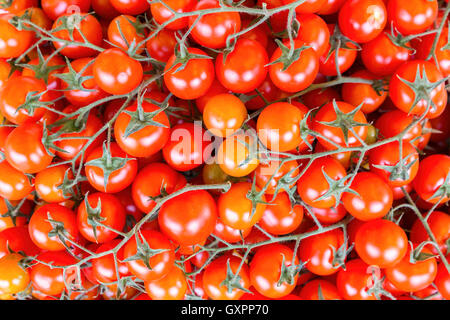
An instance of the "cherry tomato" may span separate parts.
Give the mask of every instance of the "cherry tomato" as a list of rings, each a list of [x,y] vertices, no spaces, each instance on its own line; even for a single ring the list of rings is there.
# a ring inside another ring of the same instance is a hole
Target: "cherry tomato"
[[[163,156],[165,160],[170,166],[178,171],[186,171],[191,170],[202,165],[206,159],[209,144],[211,139],[206,131],[202,127],[197,124],[189,123],[185,123],[174,126],[171,131],[169,140],[163,148]]]
[[[352,40],[359,43],[365,43],[370,41],[377,37],[383,30],[387,21],[387,14],[385,4],[383,0],[349,0],[344,3],[339,12],[339,27],[343,34]]]
[[[150,56],[155,59],[163,62],[167,62],[174,52],[177,43],[174,31],[168,30],[163,28],[160,32],[151,34],[151,38],[148,38],[146,45],[147,50]]]
[[[337,257],[337,252],[344,245],[344,236],[341,228],[337,229],[333,229],[329,231],[311,236],[301,240],[298,252],[300,260],[306,263],[305,267],[311,272],[317,275],[324,276],[333,274],[341,270],[340,261],[334,261]]]
[[[11,200],[20,200],[28,196],[34,189],[28,176],[12,167],[6,160],[0,162],[0,196],[6,199]]]
[[[117,270],[116,268],[115,259],[112,253],[96,258],[92,259],[92,269],[93,275],[96,281],[102,283],[108,283],[116,281],[120,278],[125,277],[130,275],[127,263],[122,261],[126,258],[124,258],[124,245],[117,251]],[[95,251],[96,254],[100,254],[107,251],[114,249],[122,241],[118,239],[114,239],[101,244]]]
[[[396,224],[388,220],[376,219],[364,223],[358,230],[355,237],[355,249],[361,259],[366,263],[370,265],[375,265],[381,268],[391,267],[397,264],[406,254],[408,247],[408,239],[403,229]]]
[[[216,75],[218,80],[225,88],[237,93],[246,93],[256,89],[261,85],[266,77],[268,69],[267,65],[269,61],[267,53],[264,47],[254,40],[244,38],[236,41],[233,51],[228,54],[225,60],[222,52],[217,56],[215,64]]]
[[[179,18],[174,20],[173,21],[174,16],[173,11],[180,13],[184,13],[192,11],[197,3],[195,0],[167,0],[163,3],[152,3],[150,6],[151,13],[153,17],[158,24],[164,24],[165,28],[172,30],[177,30],[182,29],[188,26],[189,17],[185,17]],[[166,22],[173,20],[169,23]]]
[[[282,162],[282,159],[278,160],[271,160],[266,163],[262,163],[258,166],[254,172],[255,185],[261,189],[265,188],[265,194],[274,194],[278,188],[279,191],[287,191],[291,188],[295,186],[296,183],[294,179],[298,176],[299,172],[299,166],[296,160],[293,160]],[[289,179],[292,179],[293,183],[290,183]],[[289,185],[284,185],[287,183]]]
[[[19,226],[12,226],[0,232],[0,258],[1,258],[11,253],[11,251],[16,252],[22,252],[28,256],[32,256],[36,255],[40,252],[40,248],[37,247],[31,239],[29,234],[28,227],[24,225]]]
[[[238,257],[227,254],[218,258],[213,261],[206,267],[202,277],[202,282],[203,288],[208,297],[213,300],[238,300],[246,293],[242,289],[231,286],[233,285],[229,278],[229,273],[230,271],[238,277],[240,286],[248,290],[250,286],[249,267],[244,263],[241,267],[241,261]],[[226,282],[229,281],[229,287],[228,289]]]
[[[94,79],[97,84],[101,89],[110,94],[119,95],[127,94],[135,89],[141,82],[143,75],[142,65],[138,61],[133,59],[121,50],[116,48],[112,48],[104,51],[98,55],[92,67]]]
[[[55,20],[60,16],[67,13],[70,13],[70,10],[77,6],[79,12],[89,12],[91,1],[89,0],[41,0],[41,6],[45,13],[50,19]]]
[[[303,41],[307,45],[312,47],[316,51],[317,57],[319,57],[326,54],[327,46],[329,42],[330,35],[329,30],[325,22],[322,18],[315,14],[297,14],[296,18],[300,24],[300,28],[295,39]]]
[[[198,244],[206,240],[214,229],[217,218],[217,209],[215,201],[207,191],[203,190],[187,191],[165,202],[161,207],[158,217],[159,226],[163,232],[171,239],[177,243],[185,246]],[[179,212],[183,212],[182,216]]]
[[[332,195],[329,195],[322,199],[330,190],[330,185],[326,179],[325,174],[330,178],[336,181],[343,179],[346,175],[346,170],[338,161],[328,156],[315,159],[309,167],[301,173],[301,176],[297,183],[297,191],[302,200],[307,204],[315,208],[327,209],[337,205],[339,199]]]
[[[300,291],[299,296],[304,300],[340,300],[342,299],[335,285],[327,280],[312,280],[308,282],[304,286]]]
[[[196,42],[205,47],[216,49],[225,47],[227,38],[231,35],[240,31],[241,27],[241,23],[240,14],[237,12],[219,12],[203,15],[197,22],[198,16],[194,15],[189,17],[189,28],[193,27],[190,34]],[[200,0],[193,9],[193,11],[205,10],[215,8],[220,8],[219,2],[216,0]]]
[[[20,264],[20,262],[24,257],[17,253],[10,253],[0,258],[0,292],[3,294],[15,294],[25,290],[30,282],[30,276],[28,271],[23,268]]]
[[[104,193],[94,193],[87,195],[87,198],[78,206],[77,220],[78,229],[83,237],[92,242],[99,243],[103,243],[111,240],[117,237],[118,235],[114,230],[121,232],[125,224],[126,215],[123,206],[115,196]],[[98,222],[100,222],[107,227],[98,225]],[[90,209],[86,206],[88,202]]]
[[[409,247],[405,256],[400,262],[393,266],[385,269],[386,277],[393,285],[399,289],[407,292],[418,291],[427,287],[434,281],[437,273],[437,263],[435,258],[433,257],[420,261],[411,262],[411,250]],[[426,254],[431,254],[431,251],[424,247],[420,252]]]
[[[394,28],[403,35],[407,35],[420,33],[424,31],[433,24],[437,17],[438,11],[438,4],[436,0],[426,1],[428,0],[389,0],[387,5],[388,23],[392,23]]]
[[[131,158],[119,147],[117,143],[110,143],[109,150],[105,151],[110,155],[106,155],[104,148],[100,146],[93,150],[87,157],[85,165],[85,174],[90,184],[96,189],[101,192],[114,193],[124,190],[127,187],[133,182],[138,170],[138,164],[136,159]]]
[[[345,270],[341,269],[337,275],[336,284],[339,294],[346,300],[376,300],[376,297],[374,293],[371,294],[367,291],[372,288],[374,281],[372,273],[373,267],[368,265],[360,259],[355,259],[347,262]]]
[[[34,34],[33,31],[25,30],[19,30],[9,22],[13,19],[14,15],[10,13],[0,13],[0,30],[3,30],[0,34],[0,58],[16,58],[22,55],[31,45],[34,38]]]
[[[435,155],[431,155],[425,158],[420,162],[417,174],[413,182],[416,193],[424,200],[434,204],[439,203],[446,203],[449,199],[449,195],[445,191],[444,181],[450,176],[450,157],[442,154],[437,154]]]
[[[127,259],[127,264],[130,272],[139,278],[145,281],[151,281],[160,279],[169,274],[174,267],[175,255],[173,246],[168,238],[160,232],[152,230],[140,230],[139,246],[137,241],[136,236],[131,238],[126,244],[124,248],[124,258]],[[162,251],[159,253],[151,253],[147,255],[140,253],[143,252],[147,252],[144,250],[151,250]]]
[[[44,250],[55,251],[63,250],[71,245],[70,241],[75,241],[78,234],[78,230],[75,213],[71,210],[59,204],[46,204],[35,211],[31,217],[28,227],[29,229],[30,236],[35,245]],[[61,240],[66,238],[69,240]]]
[[[400,187],[409,184],[416,176],[419,166],[419,156],[415,148],[410,142],[405,141],[400,145],[397,140],[375,148],[371,150],[369,155],[370,171],[385,179],[386,182],[392,187]],[[400,155],[402,158],[402,164],[399,164],[400,160]]]
[[[54,156],[49,153],[51,152],[43,143],[43,130],[42,125],[27,123],[15,128],[8,136],[5,143],[5,159],[16,169],[25,173],[36,173],[41,171],[51,164]]]
[[[268,232],[275,235],[283,235],[291,233],[297,229],[303,220],[303,208],[299,205],[292,206],[291,202],[287,193],[283,192],[278,194],[275,198],[268,196],[268,204],[265,209],[261,219],[259,225]]]
[[[220,137],[226,137],[236,132],[243,124],[247,117],[247,110],[243,102],[238,98],[231,94],[225,93],[216,95],[210,98],[206,104],[203,111],[203,120],[207,129],[213,134]]]
[[[354,178],[349,188],[357,193],[357,194],[350,192],[343,192],[342,201],[345,208],[351,215],[360,220],[366,221],[384,217],[388,213],[391,208],[393,200],[393,196],[392,191],[386,182],[376,174],[369,172],[358,172]]]
[[[390,31],[386,30],[379,34],[377,37],[370,41],[363,44],[361,52],[361,57],[365,67],[371,72],[379,76],[385,76],[393,74],[400,65],[408,60],[410,56],[410,52],[407,47],[410,47],[409,42],[405,43],[406,48],[396,45],[389,37]]]
[[[61,40],[57,40],[53,41],[53,45],[58,49],[61,54],[69,58],[74,59],[93,56],[98,52],[94,49],[85,45],[77,44],[70,44],[75,43],[90,44],[96,46],[100,46],[102,42],[102,32],[100,23],[94,16],[84,13],[64,13],[57,18],[53,24],[52,29],[52,33],[54,37]],[[61,25],[73,25],[68,29],[62,28]]]
[[[139,27],[139,21],[135,17],[128,15],[121,15],[114,18],[110,23],[107,30],[108,36],[108,40],[113,44],[125,51],[127,51],[133,43],[134,47],[133,50],[135,50],[136,54],[140,54],[144,50],[145,44],[144,39],[145,41],[146,35],[145,30]]]
[[[132,187],[132,196],[135,204],[142,212],[149,213],[156,205],[155,199],[163,193],[171,194],[179,188],[183,187],[186,183],[186,179],[170,167],[162,163],[152,163],[140,170],[133,182]]]
[[[210,57],[202,50],[195,48],[187,48],[188,54],[205,56],[201,58],[192,58],[183,67],[180,63],[176,62],[177,57],[173,54],[167,62],[164,71],[164,83],[172,94],[179,98],[187,100],[196,99],[204,95],[212,85],[214,78],[214,67]]]
[[[287,277],[282,273],[283,269],[289,268],[293,268],[299,264],[298,257],[294,257],[293,251],[287,246],[276,243],[263,246],[257,250],[250,263],[250,280],[252,285],[257,291],[259,293],[268,298],[279,298],[287,295],[293,291],[297,281],[298,275]]]
[[[132,156],[137,157],[147,157],[153,155],[163,148],[169,138],[170,126],[168,117],[159,107],[149,102],[144,101],[141,103],[143,114],[138,109],[138,102],[134,103],[119,114],[114,125],[114,135],[117,143],[123,151]],[[126,129],[136,123],[139,124],[137,131],[129,133]],[[148,124],[147,118],[149,114],[155,124]]]
[[[234,243],[239,242],[246,238],[253,228],[251,227],[241,230],[230,227],[229,226],[224,224],[220,219],[217,219],[217,220],[213,233],[215,235],[219,238],[230,243]],[[200,258],[201,257],[205,256],[200,254]]]
[[[116,10],[122,14],[131,15],[137,15],[143,13],[148,10],[149,6],[149,3],[145,0],[110,0],[110,3],[114,8]]]
[[[284,62],[278,62],[280,58],[283,58],[283,53],[281,48],[277,48],[270,59],[269,74],[271,79],[275,86],[284,91],[292,93],[300,91],[310,86],[313,82],[319,70],[319,62],[317,52],[312,48],[305,48],[305,43],[297,39],[294,43],[294,50],[301,50],[298,58],[288,65]],[[286,45],[289,49],[291,45],[289,41]]]
[[[429,82],[434,83],[443,79],[442,75],[436,66],[431,62],[420,60],[415,60],[406,62],[398,68],[391,78],[389,89],[389,96],[396,107],[406,113],[416,115],[421,115],[425,113],[427,118],[437,118],[444,110],[447,103],[447,93],[443,82],[432,90],[428,90],[426,98],[422,98],[415,102],[416,94],[413,90],[413,85],[409,85],[402,81],[414,82],[418,76],[422,79],[426,78]],[[428,105],[427,99],[432,99],[432,103]],[[419,86],[419,91],[421,85],[415,84]]]
[[[219,215],[222,222],[226,225],[233,228],[241,230],[247,229],[251,227],[259,221],[264,213],[266,206],[265,204],[266,200],[265,196],[263,195],[258,199],[259,203],[253,204],[251,200],[247,196],[252,190],[252,184],[248,182],[240,182],[232,185],[230,189],[225,193],[221,194],[217,203]]]

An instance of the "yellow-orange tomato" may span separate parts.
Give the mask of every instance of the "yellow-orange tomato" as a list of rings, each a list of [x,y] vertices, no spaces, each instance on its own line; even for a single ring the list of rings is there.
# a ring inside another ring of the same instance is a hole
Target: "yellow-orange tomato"
[[[242,177],[247,175],[256,169],[259,164],[259,161],[256,154],[256,143],[253,137],[244,133],[240,133],[229,137],[220,145],[217,156],[217,162],[222,170],[229,175],[235,177]]]
[[[5,294],[15,294],[20,292],[26,289],[30,281],[30,277],[28,271],[24,270],[19,264],[20,260],[24,257],[21,255],[16,253],[12,253],[7,255],[0,259],[0,293]]]
[[[236,132],[242,125],[247,116],[247,111],[243,102],[234,95],[225,93],[226,94],[220,94],[213,97],[207,102],[203,114],[203,120],[207,128],[215,135],[221,137],[226,137]]]

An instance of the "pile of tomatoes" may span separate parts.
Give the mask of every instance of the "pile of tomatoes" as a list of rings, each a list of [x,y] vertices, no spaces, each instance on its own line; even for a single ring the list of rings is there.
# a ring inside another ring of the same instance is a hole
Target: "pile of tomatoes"
[[[447,86],[450,73],[449,1],[425,0],[55,0],[12,0],[0,2],[0,299],[130,299],[145,300],[170,299],[342,299],[351,300],[400,299],[450,299],[450,111]]]

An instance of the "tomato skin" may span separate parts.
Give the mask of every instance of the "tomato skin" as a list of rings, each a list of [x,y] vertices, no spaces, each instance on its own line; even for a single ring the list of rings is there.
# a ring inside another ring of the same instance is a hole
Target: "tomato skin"
[[[246,39],[239,39],[235,44],[233,51],[228,54],[224,62],[223,52],[217,56],[215,64],[216,77],[225,88],[236,93],[246,93],[256,89],[261,85],[266,77],[268,71],[268,67],[266,67],[269,61],[267,53],[264,47],[254,40]]]
[[[61,294],[66,287],[65,281],[67,281],[76,274],[76,267],[69,267],[77,262],[75,258],[65,251],[48,251],[40,254],[36,257],[38,260],[52,265],[58,267],[67,267],[65,275],[62,268],[51,268],[44,264],[38,262],[30,268],[30,277],[32,285],[32,288],[43,294],[51,296],[57,296]],[[77,279],[75,277],[71,279]]]
[[[47,204],[36,210],[31,217],[28,227],[29,229],[30,236],[35,245],[44,250],[57,251],[66,249],[66,246],[71,246],[71,242],[67,241],[62,242],[58,236],[50,236],[49,234],[54,228],[51,223],[46,220],[50,219],[62,223],[65,231],[65,235],[71,240],[74,241],[78,235],[78,231],[75,213],[71,210],[58,204]]]
[[[64,164],[47,168],[37,173],[35,179],[35,185],[36,191],[39,197],[45,201],[49,203],[56,203],[64,201],[71,195],[58,188],[63,183],[66,173],[68,179],[73,179],[73,175],[72,171],[69,166]]]
[[[162,205],[158,216],[158,220],[161,231],[178,244],[185,246],[198,244],[207,239],[214,229],[217,218],[217,209],[215,201],[207,191],[203,190],[196,190],[183,193],[167,201]],[[182,216],[178,213],[183,212]],[[195,225],[195,228],[190,227]],[[188,207],[185,206],[189,203]]]
[[[339,293],[343,299],[348,300],[377,300],[374,294],[369,295],[366,291],[370,288],[370,284],[373,284],[372,271],[371,267],[359,259],[354,259],[346,263],[346,269],[341,269],[337,275],[336,281],[336,285]]]
[[[91,3],[91,0],[41,0],[41,5],[43,10],[48,17],[52,20],[57,20],[58,17],[62,15],[70,12],[70,8],[74,6],[78,7],[79,12],[89,12],[90,7]]]
[[[151,38],[147,40],[146,45],[147,50],[150,56],[155,59],[163,62],[167,62],[174,52],[177,43],[174,31],[163,29]]]
[[[240,14],[237,12],[220,12],[216,13],[208,14],[205,15],[197,21],[190,34],[195,41],[204,47],[216,49],[222,48],[226,46],[227,37],[240,31],[241,27],[241,23]],[[218,0],[200,0],[193,9],[193,11],[204,10],[220,7]],[[189,16],[189,27],[192,27],[198,16]]]
[[[9,228],[5,229],[0,232],[0,258],[2,258],[10,253],[9,249],[15,252],[23,251],[27,256],[32,256],[36,255],[40,252],[40,248],[37,247],[31,239],[29,233],[28,228],[25,224],[20,226],[13,226]]]
[[[214,78],[214,67],[210,58],[194,59],[189,60],[189,61],[182,70],[177,70],[182,64],[178,64],[174,65],[176,58],[177,57],[173,54],[167,62],[164,71],[164,83],[172,94],[181,99],[187,100],[196,99],[204,95],[212,85]],[[195,54],[209,56],[203,51],[196,48],[188,48],[188,52],[191,54]]]
[[[27,123],[15,128],[8,136],[5,143],[5,158],[13,167],[22,172],[27,173],[36,173],[41,171],[51,164],[53,156],[49,154],[44,145],[42,144],[43,130],[42,126],[38,124]]]
[[[74,106],[85,106],[103,98],[105,98],[108,94],[101,89],[100,88],[92,77],[93,75],[93,58],[89,57],[84,58],[80,58],[72,61],[70,66],[77,72],[84,71],[80,74],[84,77],[91,77],[82,82],[81,86],[89,90],[68,89],[68,85],[65,81],[61,80],[61,88],[65,90],[64,93],[65,98]],[[67,66],[63,71],[63,73],[69,73],[69,69]]]
[[[139,43],[139,45],[136,49],[136,54],[140,54],[144,49],[145,45],[143,41],[146,37],[145,30],[137,30],[134,24],[136,24],[137,20],[135,17],[128,15],[121,15],[114,18],[109,24],[107,32],[108,36],[108,40],[113,44],[125,51],[128,50],[130,45],[134,42],[136,47]]]
[[[191,123],[185,123],[174,126],[171,131],[169,140],[163,148],[163,156],[165,160],[170,166],[178,171],[186,171],[191,170],[202,165],[205,160],[205,153],[210,143],[209,138],[204,129],[197,124]]]
[[[346,1],[339,11],[339,27],[343,34],[352,40],[359,43],[365,43],[370,41],[377,37],[383,30],[386,24],[387,18],[386,8],[383,0],[349,0],[351,1]]]
[[[101,202],[101,208],[100,217],[105,218],[101,223],[107,226],[118,231],[121,231],[125,225],[125,211],[120,201],[114,195],[99,192],[87,195],[87,200],[91,208],[95,209]],[[96,226],[96,236],[94,233],[92,225],[88,221],[88,212],[86,206],[85,199],[78,208],[77,219],[77,224],[80,232],[83,237],[92,242],[99,243],[103,243],[111,240],[119,236],[116,232],[101,226]]]
[[[324,15],[329,15],[337,12],[341,8],[345,1],[346,0],[326,0],[317,13],[317,14]]]
[[[312,164],[303,172],[297,183],[297,191],[302,200],[307,204],[313,207],[323,209],[334,207],[336,204],[336,200],[334,196],[330,196],[320,200],[316,200],[328,192],[330,187],[322,171],[322,170],[330,177],[336,181],[345,177],[346,175],[346,170],[338,161],[328,156],[313,160]]]
[[[381,165],[390,166],[394,166],[398,164],[400,160],[400,146],[397,140],[375,148],[370,151],[369,155],[370,171],[380,176],[393,188],[404,186],[410,183],[416,176],[419,166],[419,156],[412,144],[406,141],[402,142],[401,148],[405,166],[409,166],[411,163],[416,162],[407,170],[408,178],[406,180],[400,177],[399,177],[394,180],[390,180],[391,173],[389,171],[375,167]]]
[[[383,217],[388,213],[391,208],[393,200],[393,196],[392,191],[384,180],[374,173],[368,172],[358,172],[354,178],[349,188],[355,191],[360,195],[358,195],[348,192],[343,192],[342,201],[345,208],[351,215],[360,220],[367,221]]]
[[[304,287],[301,289],[299,294],[302,300],[320,300],[318,292],[319,292],[319,286],[324,300],[340,300],[342,299],[338,292],[336,286],[330,282],[326,280],[313,280],[306,283]]]
[[[239,242],[246,238],[253,228],[251,227],[241,230],[230,227],[229,226],[224,224],[220,219],[217,219],[217,220],[213,233],[215,235],[219,238],[228,242],[229,243],[234,243]],[[205,256],[200,254],[199,256],[201,257]]]
[[[387,96],[387,91],[382,91],[379,96],[374,88],[370,84],[358,83],[344,83],[342,86],[342,99],[346,102],[355,106],[359,106],[362,102],[363,104],[360,110],[366,114],[373,112],[384,102]],[[352,74],[351,77],[361,78],[365,79],[376,80],[380,80],[376,76],[365,70],[361,70]]]
[[[124,135],[131,119],[130,115],[122,111],[117,118],[114,125],[114,135],[117,143],[123,151],[132,156],[137,157],[147,157],[153,155],[163,148],[169,138],[170,126],[168,117],[164,112],[160,112],[155,116],[153,117],[153,121],[160,123],[162,126],[148,125],[138,131],[131,134],[127,137]],[[143,100],[142,105],[143,112],[154,112],[161,109],[157,106]],[[123,111],[137,111],[137,101]]]
[[[85,174],[90,184],[99,191],[109,193],[116,193],[122,191],[132,183],[137,173],[138,167],[137,160],[132,158],[123,151],[120,148],[117,143],[110,143],[109,150],[111,157],[117,157],[129,159],[124,166],[112,172],[109,176],[105,184],[103,169],[95,166],[85,165]],[[103,147],[99,146],[88,155],[86,159],[86,163],[104,157]]]
[[[16,58],[23,54],[31,45],[34,38],[34,32],[32,31],[23,30],[19,31],[9,22],[14,16],[13,14],[9,13],[2,13],[0,16],[0,28],[2,31],[0,35],[0,58]]]
[[[97,284],[98,283],[108,283],[112,282],[117,281],[118,277],[115,265],[113,253],[96,258],[92,259],[92,274]],[[121,261],[125,259],[124,256],[124,245],[117,251],[117,268],[120,278],[125,277],[130,275],[127,263]],[[113,239],[102,244],[95,250],[96,255],[97,254],[108,251],[115,248],[122,240],[117,239]]]
[[[277,48],[273,54],[270,60],[271,65],[269,67],[269,74],[271,79],[275,86],[284,91],[292,93],[300,91],[310,86],[313,82],[318,72],[319,68],[318,57],[315,50],[311,48],[304,49],[300,54],[299,59],[290,64],[288,68],[284,70],[284,66],[282,62],[275,63],[282,55],[282,51],[281,48]],[[304,41],[296,40],[294,42],[294,48],[298,49],[305,45]],[[290,49],[290,41],[285,45]]]
[[[227,264],[229,263],[232,272],[236,275],[241,262],[241,258],[227,254],[212,261],[205,269],[202,278],[203,289],[209,298],[213,300],[239,300],[244,295],[245,291],[234,287],[231,292],[228,291],[227,286],[221,283],[227,278],[227,271],[228,269]],[[245,262],[239,270],[238,277],[241,277],[239,282],[242,287],[248,290],[250,283],[249,270]]]
[[[450,298],[450,275],[446,268],[445,264],[441,262],[440,264],[439,262],[437,274],[435,279],[434,282],[439,292],[442,296],[444,299],[449,300]],[[447,258],[447,262],[449,260],[448,256]]]
[[[26,289],[30,281],[30,276],[28,271],[23,269],[19,264],[20,260],[24,258],[23,256],[17,253],[10,253],[1,258],[0,259],[0,292],[3,294],[15,294],[20,292]]]
[[[158,24],[162,24],[166,22],[174,17],[173,13],[166,7],[168,6],[174,11],[179,13],[188,12],[192,11],[197,3],[195,0],[168,0],[163,3],[153,3],[149,6],[153,17]],[[165,29],[176,30],[182,29],[188,26],[189,17],[182,17],[171,22],[165,25]]]
[[[356,59],[357,51],[355,45],[351,43],[347,43],[346,46],[352,49],[338,48],[338,68],[341,74],[346,71],[352,66]],[[319,73],[326,76],[337,76],[336,63],[336,53],[333,49],[327,60],[327,56],[330,49],[329,43],[325,52],[319,59]],[[328,24],[328,27],[330,34],[333,34],[335,26]]]
[[[410,59],[410,51],[406,48],[395,45],[389,38],[390,31],[385,30],[374,39],[362,45],[361,57],[365,67],[371,72],[379,76],[385,76],[393,74],[400,65]],[[408,42],[404,45],[410,46]]]
[[[145,12],[149,8],[149,4],[147,1],[143,0],[110,0],[110,3],[114,8],[116,10],[122,14],[133,15],[137,15]]]
[[[133,200],[137,207],[144,213],[148,213],[155,207],[156,203],[151,197],[157,197],[161,195],[161,187],[163,187],[166,193],[170,194],[186,184],[186,179],[180,174],[167,165],[162,163],[153,163],[148,165],[139,171],[134,180],[132,186],[132,194]]]
[[[96,14],[102,18],[107,20],[111,20],[121,14],[114,8],[114,7],[109,0],[92,0],[92,1],[91,5]]]
[[[0,196],[6,199],[11,200],[20,200],[24,198],[30,194],[34,189],[28,177],[22,172],[17,170],[11,166],[6,160],[0,162]]]
[[[36,92],[40,94],[46,90],[46,87],[44,81],[34,77],[20,76],[12,77],[8,80],[7,80],[0,93],[0,111],[4,117],[13,123],[19,125],[27,121],[38,121],[44,114],[46,109],[39,107],[35,109],[32,115],[25,109],[16,110],[25,103],[28,92]],[[46,101],[44,94],[38,99],[41,101]]]
[[[292,150],[299,146],[302,141],[300,129],[300,122],[304,117],[304,115],[298,108],[291,104],[286,102],[280,102],[271,104],[264,109],[259,116],[257,122],[257,127],[258,137],[265,146],[271,150],[283,152]]]
[[[86,154],[99,145],[106,138],[106,134],[104,131],[99,134],[97,133],[102,129],[103,124],[99,118],[91,111],[88,116],[84,128],[78,128],[74,123],[74,129],[67,131],[59,136],[66,139],[56,141],[55,144],[58,148],[65,151],[56,150],[56,155],[65,160],[71,160],[75,157],[78,156],[76,160],[79,162],[80,158],[79,154],[88,142],[88,138],[84,139],[80,139],[80,137],[92,137],[97,134],[97,136],[85,150]],[[62,111],[69,114],[75,111],[75,109],[72,105]],[[75,115],[71,120],[76,119]],[[72,138],[74,139],[67,139]]]
[[[333,266],[334,254],[332,248],[336,251],[344,244],[344,236],[341,228],[335,229],[319,234],[308,237],[302,240],[299,247],[298,255],[301,261],[307,262],[305,266],[312,273],[322,276],[331,275],[339,271],[342,268]]]
[[[406,35],[415,34],[423,32],[430,27],[437,18],[438,10],[438,4],[436,0],[429,1],[423,0],[415,0],[411,1],[407,0],[390,0],[387,5],[388,19],[389,24],[393,23],[393,27],[397,29],[402,35]]]
[[[92,48],[87,48],[89,47],[73,44],[67,44],[67,42],[73,42],[70,37],[69,29],[59,29],[63,23],[63,19],[67,19],[74,15],[69,12],[58,17],[53,24],[52,28],[53,34],[56,38],[61,39],[66,41],[52,41],[55,48],[59,50],[61,54],[69,58],[74,59],[93,56],[98,52]],[[102,40],[102,32],[100,23],[93,15],[89,15],[85,13],[80,13],[79,27],[73,29],[73,39],[75,42],[86,43],[90,43],[96,46],[101,46]]]
[[[282,159],[278,160],[272,160],[266,163],[261,163],[252,174],[252,178],[254,177],[256,186],[261,189],[266,188],[265,193],[270,195],[274,194],[277,188],[280,179],[284,176],[294,178],[299,175],[299,166],[297,160],[292,160],[281,163]],[[284,188],[280,188],[279,191],[289,191]],[[291,188],[295,186],[295,181],[289,187]],[[266,187],[266,183],[268,186]]]
[[[219,94],[210,98],[207,102],[203,111],[203,120],[207,129],[213,134],[220,137],[226,137],[236,132],[243,124],[247,117],[247,110],[243,102],[238,98],[231,94],[225,93],[223,94]]]
[[[150,230],[141,230],[140,235],[140,241],[145,241],[151,249],[156,250],[165,250],[165,251],[150,257],[148,263],[151,267],[150,270],[142,260],[132,260],[126,262],[131,273],[145,281],[151,281],[160,279],[166,275],[174,268],[175,255],[173,246],[167,237],[158,231]],[[124,258],[126,259],[136,254],[137,252],[137,245],[135,237],[133,237],[124,245]]]
[[[222,222],[226,225],[233,228],[241,230],[247,229],[251,227],[259,221],[264,213],[266,206],[264,203],[257,203],[253,212],[252,207],[252,201],[246,197],[252,188],[252,184],[248,182],[240,182],[232,185],[230,189],[226,193],[222,193],[219,198],[217,203],[219,216]],[[266,202],[266,198],[262,194],[261,201]]]
[[[445,213],[441,211],[433,211],[429,216],[427,220],[428,225],[436,240],[442,252],[447,252],[447,246],[446,242],[450,237],[450,215]],[[413,243],[418,244],[429,240],[429,236],[420,220],[418,218],[414,223],[410,231],[410,238]],[[427,245],[426,247],[435,254],[438,254],[437,250],[434,245]]]
[[[426,116],[429,119],[438,117],[445,109],[447,102],[447,94],[444,83],[442,83],[431,91],[429,95],[435,105],[428,106],[428,103],[423,99],[413,106],[413,102],[415,101],[415,92],[400,79],[413,82],[417,76],[416,72],[420,72],[420,76],[423,77],[425,72],[429,81],[433,83],[442,80],[443,76],[434,64],[428,61],[418,60],[406,62],[398,68],[391,78],[389,89],[389,96],[396,107],[406,113],[416,115],[421,115],[427,111]]]
[[[0,59],[0,88],[3,88],[8,79],[15,77],[22,75],[21,74],[19,70],[15,70],[15,71],[11,73],[11,66],[7,61],[7,59],[1,58]]]
[[[324,105],[317,113],[314,118],[314,122],[312,126],[313,130],[320,133],[325,137],[337,144],[343,147],[347,146],[352,147],[361,145],[361,140],[365,140],[367,135],[367,126],[354,126],[353,130],[348,132],[348,138],[346,142],[344,134],[341,128],[330,126],[320,122],[332,122],[338,119],[334,107],[334,103],[331,102]],[[345,102],[339,101],[335,101],[336,106],[342,113],[347,114],[353,111],[356,107]],[[358,110],[352,119],[358,123],[367,124],[366,118],[361,110]],[[330,142],[319,136],[318,139],[321,145],[330,150],[336,149],[336,146]],[[352,131],[356,133],[356,137]]]
[[[303,41],[307,45],[312,47],[316,52],[318,58],[327,52],[326,51],[330,36],[329,30],[325,22],[322,18],[315,14],[297,14],[296,17],[300,24],[300,28],[297,35],[296,39]]]
[[[186,294],[187,288],[187,283],[186,278],[184,274],[180,268],[174,267],[171,272],[171,273],[160,279],[144,283],[146,290],[147,294],[154,300],[182,300]]]
[[[430,285],[435,279],[437,272],[437,263],[435,258],[433,257],[423,261],[418,261],[415,263],[410,263],[410,247],[402,260],[394,266],[385,269],[387,279],[396,287],[401,290],[408,292],[418,291],[423,289]],[[427,248],[423,248],[421,252],[423,253],[432,254]]]
[[[347,212],[341,202],[336,207],[332,207],[324,209],[311,207],[311,210],[319,222],[326,224],[332,224],[337,222],[341,220],[346,216]],[[310,215],[308,211],[304,211],[308,216]]]
[[[231,136],[224,140],[219,147],[217,155],[217,162],[222,170],[225,173],[233,177],[244,177],[256,169],[259,165],[259,161],[255,154],[255,139],[250,135],[242,133],[238,133]],[[246,145],[250,146],[250,150]],[[249,157],[249,161],[245,162]]]
[[[397,264],[406,254],[408,247],[408,239],[405,232],[396,224],[388,220],[376,219],[364,223],[358,230],[355,237],[355,249],[361,259],[369,265],[375,265],[381,268],[391,267]]]
[[[446,196],[442,197],[433,197],[434,193],[443,185],[446,178],[450,173],[450,156],[439,154],[431,155],[425,158],[420,162],[418,171],[416,177],[413,182],[414,189],[419,196],[424,200],[434,204],[437,203],[444,203],[450,199]]]
[[[303,220],[303,208],[299,205],[292,206],[289,196],[284,192],[280,192],[274,199],[271,195],[267,200],[271,205],[267,205],[260,221],[259,225],[268,232],[275,235],[283,235],[288,234],[296,230]]]
[[[287,295],[293,291],[297,281],[298,275],[294,276],[292,285],[284,281],[279,285],[278,284],[280,279],[283,260],[286,267],[291,266],[293,261],[293,251],[287,246],[276,243],[260,247],[256,252],[250,263],[250,280],[252,285],[257,291],[259,293],[268,298],[279,298]],[[296,256],[293,263],[297,266],[299,262]],[[272,263],[267,263],[269,261]]]
[[[303,13],[315,13],[319,11],[322,7],[326,1],[327,0],[306,0],[306,1],[299,5],[295,8],[296,13],[302,14]],[[282,0],[283,5],[287,5],[287,4],[295,2],[295,0]]]
[[[447,43],[448,33],[449,32],[448,27],[444,27],[439,37],[434,53],[436,56],[438,69],[442,73],[444,77],[448,77],[450,74],[450,52],[444,48]],[[436,34],[431,34],[425,36],[418,39],[417,45],[413,43],[413,45],[416,50],[416,58],[421,60],[425,60],[429,55],[435,40]],[[435,62],[432,56],[428,61],[435,63]]]
[[[120,49],[115,48],[111,48],[100,53],[97,57],[92,68],[95,81],[100,88],[109,94],[118,95],[126,94],[134,90],[141,82],[143,75],[143,68],[139,61],[133,59]]]
[[[383,114],[376,120],[375,125],[376,129],[378,129],[380,138],[387,139],[396,136],[407,128],[414,120],[414,116],[399,110],[393,110]],[[403,137],[403,141],[412,141],[413,144],[417,146],[417,139],[422,133],[422,129],[419,122],[411,128],[405,133]]]

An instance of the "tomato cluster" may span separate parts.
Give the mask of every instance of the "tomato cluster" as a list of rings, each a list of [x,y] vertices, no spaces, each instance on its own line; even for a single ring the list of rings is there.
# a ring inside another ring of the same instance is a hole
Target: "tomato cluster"
[[[143,300],[200,298],[205,299],[364,300],[387,299],[450,299],[450,110],[447,90],[450,73],[449,4],[435,0],[263,0],[228,1],[208,0],[40,0],[13,0],[0,3],[0,299],[129,299]]]

